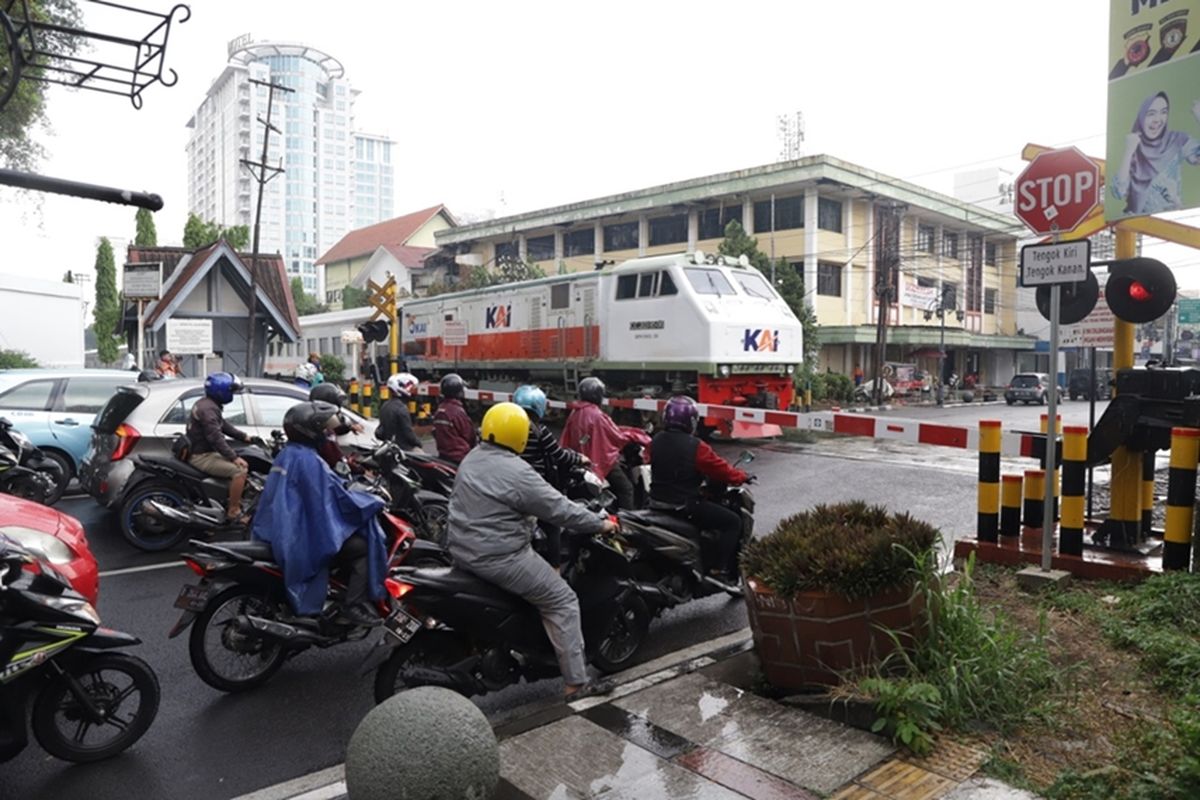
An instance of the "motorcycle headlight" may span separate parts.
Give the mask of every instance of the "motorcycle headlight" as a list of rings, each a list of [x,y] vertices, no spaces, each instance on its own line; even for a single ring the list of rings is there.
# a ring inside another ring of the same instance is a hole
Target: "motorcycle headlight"
[[[0,527],[0,533],[11,538],[35,556],[40,559],[56,565],[67,564],[75,559],[75,554],[68,545],[51,535],[29,528],[15,525]]]
[[[9,434],[13,441],[22,448],[32,448],[32,441],[24,434],[15,430],[10,430]]]

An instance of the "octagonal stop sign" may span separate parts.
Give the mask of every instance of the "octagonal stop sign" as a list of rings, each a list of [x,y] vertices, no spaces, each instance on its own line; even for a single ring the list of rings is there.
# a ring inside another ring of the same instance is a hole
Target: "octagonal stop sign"
[[[1036,156],[1018,177],[1015,186],[1014,214],[1037,234],[1066,233],[1076,228],[1100,201],[1100,169],[1096,163],[1074,147],[1042,152]]]

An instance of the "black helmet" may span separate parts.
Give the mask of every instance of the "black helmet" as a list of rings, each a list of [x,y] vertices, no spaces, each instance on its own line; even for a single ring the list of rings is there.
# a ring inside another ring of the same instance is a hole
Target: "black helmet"
[[[284,431],[289,441],[316,446],[324,440],[326,428],[330,420],[339,415],[339,408],[332,404],[319,401],[300,402],[286,412],[283,422]]]
[[[440,396],[447,399],[462,399],[465,395],[466,383],[457,373],[451,373],[446,375],[441,379],[440,386]]]
[[[606,394],[606,387],[602,380],[596,377],[587,377],[580,382],[578,388],[578,399],[598,405],[602,405]]]
[[[327,382],[313,387],[309,396],[310,401],[318,401],[335,405],[341,407],[346,405],[348,398],[346,393],[339,387],[335,384]]]

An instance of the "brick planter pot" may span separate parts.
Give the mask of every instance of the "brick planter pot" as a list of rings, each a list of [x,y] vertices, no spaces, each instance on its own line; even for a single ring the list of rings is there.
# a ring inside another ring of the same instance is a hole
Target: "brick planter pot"
[[[850,601],[832,593],[821,591],[802,591],[789,600],[777,595],[758,580],[746,580],[745,589],[750,626],[766,681],[778,688],[800,690],[839,684],[839,671],[879,662],[896,648],[891,639],[880,627],[909,632],[917,631],[925,599],[908,588],[882,593],[868,598]]]

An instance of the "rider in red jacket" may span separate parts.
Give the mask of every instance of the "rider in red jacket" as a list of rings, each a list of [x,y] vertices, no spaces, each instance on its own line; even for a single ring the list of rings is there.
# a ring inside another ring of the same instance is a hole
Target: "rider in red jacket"
[[[437,446],[439,458],[458,464],[478,442],[476,429],[462,404],[462,400],[465,395],[466,384],[459,375],[451,373],[442,378],[440,385],[440,397],[438,407],[433,419],[433,436]]]

